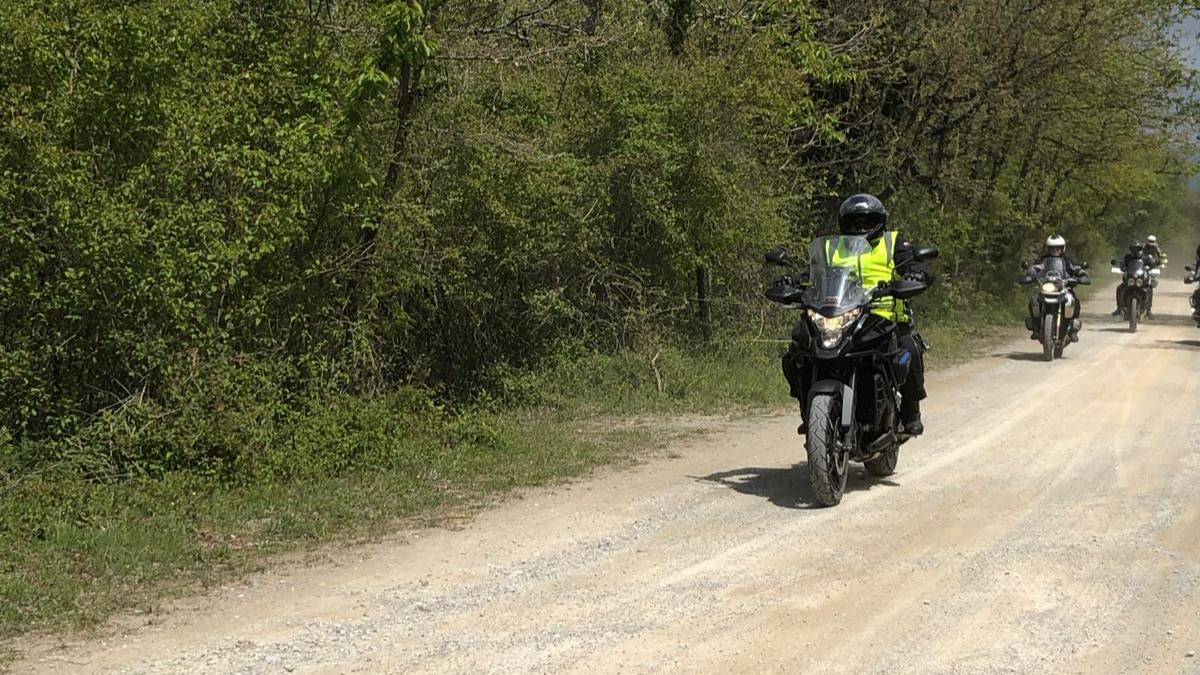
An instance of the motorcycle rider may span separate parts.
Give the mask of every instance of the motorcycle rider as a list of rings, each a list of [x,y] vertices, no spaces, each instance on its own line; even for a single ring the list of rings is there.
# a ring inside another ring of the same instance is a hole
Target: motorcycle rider
[[[872,253],[864,257],[864,288],[872,288],[881,283],[890,283],[901,278],[921,282],[931,287],[937,280],[930,266],[915,259],[913,245],[896,231],[886,228],[888,214],[882,202],[871,194],[858,194],[845,199],[839,210],[839,228],[842,235],[865,237],[873,247]],[[900,414],[905,434],[918,437],[923,431],[919,402],[927,396],[924,386],[924,343],[914,331],[911,314],[903,301],[893,298],[883,298],[872,305],[871,313],[897,324],[899,348],[912,356],[907,378],[900,388],[902,399]],[[800,340],[794,340],[793,345],[782,359],[782,367],[791,389],[791,395],[800,401],[802,409],[806,406],[809,375],[809,365],[796,345]],[[806,433],[806,419],[799,432]],[[802,325],[797,325],[796,331],[806,330]],[[806,417],[807,410],[801,410]]]
[[[1123,272],[1128,269],[1128,265],[1133,261],[1141,259],[1148,269],[1158,266],[1159,259],[1150,257],[1146,252],[1146,245],[1139,241],[1135,241],[1130,244],[1129,251],[1120,262],[1119,269]],[[1117,307],[1111,316],[1121,316],[1126,288],[1124,283],[1117,285],[1115,293]],[[1152,287],[1147,286],[1145,290],[1146,294],[1146,319],[1151,321],[1155,318],[1152,312],[1154,292]]]
[[[1194,283],[1200,276],[1200,245],[1197,246],[1195,260],[1192,266],[1193,270],[1185,279],[1185,283]],[[1191,300],[1191,304],[1193,308],[1193,317],[1200,317],[1200,286],[1193,293]]]
[[[1026,285],[1036,281],[1037,277],[1035,268],[1046,264],[1048,259],[1061,258],[1069,278],[1081,285],[1089,285],[1091,281],[1090,277],[1084,268],[1066,256],[1067,241],[1060,235],[1056,234],[1047,238],[1045,242],[1045,251],[1041,260],[1030,267],[1019,283]],[[1070,336],[1071,342],[1078,342],[1078,333],[1081,327],[1080,319],[1081,303],[1073,290],[1068,289],[1072,299],[1073,313],[1071,319]],[[1036,298],[1031,298],[1029,305],[1029,316],[1026,320],[1027,328],[1032,331],[1031,339],[1037,339],[1038,302]]]
[[[1165,254],[1159,246],[1155,235],[1149,235],[1146,240],[1145,251],[1147,256],[1153,260],[1152,267],[1158,267],[1168,262]]]

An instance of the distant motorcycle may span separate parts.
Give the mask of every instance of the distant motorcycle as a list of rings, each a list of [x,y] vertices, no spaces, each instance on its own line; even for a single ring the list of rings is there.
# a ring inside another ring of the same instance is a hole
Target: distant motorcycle
[[[1200,286],[1193,293],[1190,298],[1190,304],[1193,310],[1192,318],[1196,322],[1198,327],[1200,327]],[[1183,279],[1186,284],[1197,283],[1200,279],[1200,273],[1192,266],[1185,266],[1188,275]]]
[[[1061,258],[1048,257],[1041,262],[1028,268],[1023,283],[1037,283],[1038,295],[1036,303],[1037,315],[1027,317],[1026,326],[1042,345],[1045,360],[1049,362],[1062,357],[1064,349],[1071,341],[1071,335],[1080,328],[1073,318],[1074,306],[1077,301],[1072,290],[1079,282],[1068,273],[1065,260]],[[1083,263],[1082,267],[1086,270],[1087,264]]]
[[[884,477],[895,472],[900,444],[908,440],[899,417],[900,403],[899,388],[908,374],[908,354],[899,350],[897,325],[871,313],[872,304],[887,298],[908,299],[928,289],[920,282],[903,280],[864,289],[859,260],[873,251],[868,239],[852,236],[817,238],[811,245],[807,272],[784,250],[768,252],[766,262],[797,272],[780,279],[766,293],[766,298],[789,309],[801,310],[800,322],[793,334],[794,345],[812,365],[808,387],[806,448],[811,488],[822,506],[835,506],[842,498],[848,474],[848,459],[863,463],[871,474]],[[938,251],[933,247],[915,250],[916,260],[936,259]]]
[[[1150,290],[1157,286],[1157,279],[1161,274],[1161,269],[1150,267],[1144,259],[1136,258],[1126,263],[1125,268],[1121,269],[1115,259],[1111,261],[1113,273],[1122,275],[1122,283],[1124,287],[1123,300],[1120,306],[1123,318],[1128,321],[1130,332],[1137,332],[1139,323],[1145,316],[1148,310],[1148,302]]]

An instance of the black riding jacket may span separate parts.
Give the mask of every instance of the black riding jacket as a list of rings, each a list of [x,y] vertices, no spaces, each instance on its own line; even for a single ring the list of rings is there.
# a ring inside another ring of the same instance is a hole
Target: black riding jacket
[[[1066,256],[1061,256],[1068,275],[1079,284],[1088,286],[1091,282],[1090,276],[1082,266]],[[1030,267],[1020,282],[1026,284],[1033,283],[1036,278],[1035,268],[1044,267],[1047,260],[1059,258],[1055,256],[1045,255],[1041,260]]]

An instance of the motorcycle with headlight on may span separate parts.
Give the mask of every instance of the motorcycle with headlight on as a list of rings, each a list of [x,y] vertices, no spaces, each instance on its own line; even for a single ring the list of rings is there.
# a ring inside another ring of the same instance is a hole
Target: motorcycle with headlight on
[[[871,313],[873,304],[908,299],[928,290],[920,281],[900,280],[864,289],[861,258],[873,251],[869,240],[854,236],[818,237],[810,246],[807,272],[783,249],[767,253],[767,263],[792,269],[799,277],[785,276],[765,293],[769,300],[802,313],[792,336],[794,350],[809,363],[805,405],[807,426],[806,445],[810,483],[817,500],[826,507],[838,504],[843,496],[850,461],[862,462],[873,476],[887,476],[895,471],[900,445],[907,441],[900,419],[900,386],[907,377],[911,354],[899,348],[897,324]],[[935,247],[914,250],[916,260],[932,260],[939,254]]]
[[[1150,267],[1143,258],[1134,258],[1125,263],[1123,269],[1114,258],[1112,262],[1112,273],[1122,275],[1122,283],[1124,289],[1120,306],[1122,317],[1127,320],[1130,332],[1137,332],[1139,323],[1147,313],[1149,293],[1157,284],[1157,280],[1162,271],[1155,267]]]
[[[1080,328],[1078,320],[1074,319],[1076,299],[1072,290],[1080,282],[1069,273],[1065,259],[1058,257],[1046,257],[1040,263],[1029,266],[1021,282],[1025,284],[1033,283],[1037,285],[1038,295],[1035,301],[1031,303],[1031,315],[1026,318],[1026,326],[1031,332],[1032,337],[1042,345],[1044,358],[1049,362],[1062,357],[1065,347],[1072,342],[1072,337]],[[1088,266],[1084,263],[1083,270]]]

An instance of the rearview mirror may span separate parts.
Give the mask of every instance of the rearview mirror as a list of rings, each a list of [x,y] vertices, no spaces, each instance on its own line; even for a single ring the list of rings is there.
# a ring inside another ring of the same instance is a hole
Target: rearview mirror
[[[1110,264],[1115,267],[1117,266],[1117,261],[1115,258],[1110,261]]]
[[[1192,267],[1194,266],[1185,266],[1185,270],[1189,272],[1193,272],[1196,270]]]
[[[766,253],[765,257],[765,261],[769,264],[786,267],[794,267],[795,264],[789,253],[785,249],[777,248]]]
[[[939,255],[939,249],[935,247],[924,247],[920,248],[915,248],[913,254],[915,259],[919,261],[925,261],[937,259]]]

